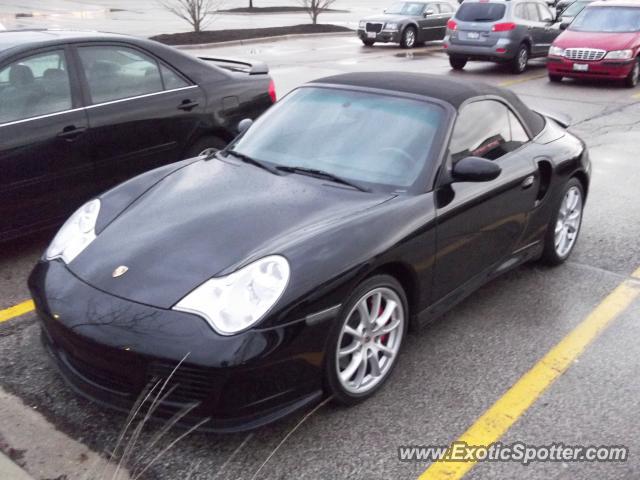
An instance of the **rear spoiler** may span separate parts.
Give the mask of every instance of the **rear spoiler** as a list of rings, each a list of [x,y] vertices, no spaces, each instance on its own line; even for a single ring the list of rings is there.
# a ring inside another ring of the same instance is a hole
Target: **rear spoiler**
[[[559,124],[565,129],[571,127],[572,118],[568,115],[556,112],[537,109],[535,112],[546,117],[550,118],[555,121]]]
[[[252,75],[269,74],[269,67],[263,62],[258,61],[254,62],[225,58],[197,57],[201,60],[214,63],[217,66],[231,71],[247,73],[247,74]]]

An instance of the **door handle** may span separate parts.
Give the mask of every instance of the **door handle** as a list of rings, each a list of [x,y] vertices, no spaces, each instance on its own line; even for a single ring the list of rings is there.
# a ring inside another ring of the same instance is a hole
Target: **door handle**
[[[193,109],[199,105],[199,103],[187,99],[182,102],[178,107],[179,110],[188,111],[192,110]]]
[[[80,136],[86,132],[87,128],[85,127],[77,127],[73,125],[68,126],[63,128],[63,129],[57,136],[66,140],[70,142],[76,140]]]
[[[535,176],[533,175],[529,175],[523,180],[521,185],[523,189],[527,189],[531,187],[535,182]]]

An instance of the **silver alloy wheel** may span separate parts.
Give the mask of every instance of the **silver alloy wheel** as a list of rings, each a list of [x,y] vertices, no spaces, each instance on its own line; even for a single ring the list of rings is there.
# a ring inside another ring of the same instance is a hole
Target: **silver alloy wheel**
[[[414,46],[415,42],[415,31],[411,28],[407,28],[405,32],[405,45],[410,48]]]
[[[359,395],[364,394],[373,389],[386,378],[399,352],[405,326],[405,314],[402,301],[396,292],[386,286],[369,291],[357,302],[348,315],[338,339],[338,348],[336,352],[336,368],[340,383],[347,392]]]
[[[526,48],[522,48],[519,53],[518,56],[518,63],[519,71],[523,71],[526,69],[528,61],[528,52]]]
[[[554,237],[556,253],[561,258],[565,258],[571,251],[577,239],[581,223],[582,209],[583,203],[581,190],[577,187],[573,185],[566,193],[561,204],[555,228],[555,237]]]

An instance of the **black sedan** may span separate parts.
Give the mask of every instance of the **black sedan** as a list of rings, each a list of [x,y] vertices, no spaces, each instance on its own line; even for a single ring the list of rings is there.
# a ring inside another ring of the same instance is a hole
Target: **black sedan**
[[[152,41],[119,35],[55,31],[0,31],[0,219],[0,242],[48,227],[60,225],[74,210],[97,194],[140,173],[168,163],[194,156],[210,148],[222,148],[237,135],[237,123],[245,117],[256,118],[275,101],[275,91],[265,64],[251,64],[228,60],[196,59],[177,50]]]
[[[138,177],[87,203],[68,220],[32,273],[29,283],[42,325],[44,343],[67,380],[81,395],[126,410],[149,384],[170,376],[174,388],[157,413],[164,416],[188,405],[196,405],[184,419],[208,419],[207,428],[219,431],[243,430],[270,422],[329,395],[346,404],[357,403],[379,390],[393,369],[407,331],[437,317],[490,279],[525,262],[540,259],[555,265],[566,261],[576,244],[589,185],[590,164],[584,143],[556,121],[530,110],[511,92],[493,87],[420,74],[362,73],[331,77],[309,83],[287,95],[223,151],[158,169]]]

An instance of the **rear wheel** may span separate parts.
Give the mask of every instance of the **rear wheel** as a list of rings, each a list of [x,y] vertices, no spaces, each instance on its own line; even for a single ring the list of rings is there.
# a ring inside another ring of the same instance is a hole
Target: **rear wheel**
[[[465,57],[459,56],[450,55],[452,56],[449,56],[449,62],[451,66],[454,70],[463,70],[466,65],[468,61],[469,60]]]
[[[552,265],[558,265],[566,261],[572,252],[578,238],[581,226],[584,201],[584,191],[581,182],[575,178],[571,178],[567,183],[556,211],[548,225],[542,257],[542,262]]]
[[[225,148],[226,142],[220,138],[216,136],[209,135],[200,138],[188,149],[184,157],[185,158],[192,158],[200,156],[207,155],[221,149]]]
[[[640,78],[640,57],[636,61],[632,70],[625,80],[625,85],[629,88],[634,88],[638,85]]]
[[[402,287],[393,277],[386,275],[378,275],[367,280],[360,285],[344,305],[341,316],[334,326],[329,342],[325,372],[325,381],[328,393],[333,395],[336,401],[349,405],[358,403],[373,395],[386,381],[395,365],[408,324],[408,311],[406,295]]]
[[[554,83],[558,83],[562,82],[563,78],[561,75],[549,74],[549,78],[550,82]]]
[[[409,26],[405,28],[402,34],[401,43],[401,47],[409,49],[415,47],[417,33],[415,27]]]
[[[529,58],[529,50],[526,44],[521,44],[515,57],[511,62],[511,69],[513,73],[517,74],[521,74],[526,70]]]
[[[368,47],[372,47],[374,45],[375,41],[373,40],[366,39],[362,41],[364,45],[364,46]]]

